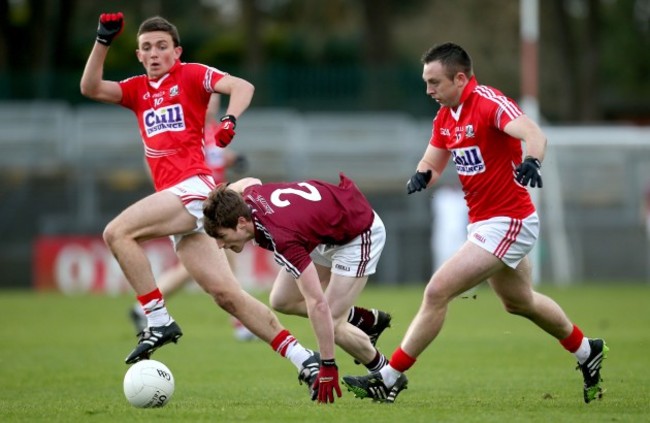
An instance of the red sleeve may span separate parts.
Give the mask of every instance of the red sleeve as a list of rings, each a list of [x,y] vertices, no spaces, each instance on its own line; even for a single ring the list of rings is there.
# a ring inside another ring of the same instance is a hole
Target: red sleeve
[[[437,148],[446,149],[446,141],[440,137],[436,128],[436,124],[440,115],[441,108],[439,109],[433,121],[432,126],[432,130],[430,139],[429,144]]]
[[[496,100],[489,102],[483,102],[482,107],[490,107],[490,110],[485,114],[481,113],[481,115],[491,116],[488,123],[494,126],[501,131],[511,121],[522,115],[523,113],[517,104],[511,99],[502,95],[494,99]]]
[[[137,103],[137,84],[142,82],[140,82],[141,76],[136,76],[120,81],[119,84],[122,90],[122,98],[120,104],[124,107],[129,109],[134,110]]]
[[[185,71],[190,73],[190,79],[202,81],[203,90],[208,93],[214,93],[213,87],[219,80],[228,74],[212,67],[197,63],[187,63],[185,66]]]

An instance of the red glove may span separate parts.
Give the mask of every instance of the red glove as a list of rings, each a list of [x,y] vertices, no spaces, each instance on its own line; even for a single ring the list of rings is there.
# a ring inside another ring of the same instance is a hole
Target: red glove
[[[336,365],[334,359],[327,360],[322,359],[320,369],[318,375],[312,387],[312,392],[317,393],[318,403],[334,403],[335,398],[334,395],[334,390],[340,399],[342,395],[339,383],[338,367]]]
[[[215,142],[217,146],[224,148],[229,145],[235,135],[236,119],[233,115],[224,115],[220,120],[221,122],[216,128],[214,136]]]
[[[97,36],[96,41],[106,46],[109,46],[114,38],[122,32],[124,24],[124,17],[122,11],[117,13],[105,13],[100,15],[97,31]]]

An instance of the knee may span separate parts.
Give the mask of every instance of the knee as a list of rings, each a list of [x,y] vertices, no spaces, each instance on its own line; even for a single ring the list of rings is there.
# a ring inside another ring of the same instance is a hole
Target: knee
[[[111,249],[118,237],[118,229],[116,224],[112,221],[105,227],[102,236],[105,243]]]
[[[529,314],[530,307],[525,303],[518,301],[510,299],[502,299],[502,303],[505,311],[510,314],[521,316],[525,316]]]
[[[291,301],[285,298],[280,295],[275,295],[273,291],[269,297],[269,305],[271,309],[277,312],[285,314],[293,314],[298,313],[300,309],[297,303]]]
[[[275,296],[273,291],[269,297],[269,305],[272,310],[282,313],[284,313],[287,308],[287,302],[282,298],[276,295]]]
[[[445,303],[450,300],[444,293],[444,289],[441,289],[440,285],[435,279],[431,279],[425,288],[423,296],[423,304],[429,304],[429,305]]]

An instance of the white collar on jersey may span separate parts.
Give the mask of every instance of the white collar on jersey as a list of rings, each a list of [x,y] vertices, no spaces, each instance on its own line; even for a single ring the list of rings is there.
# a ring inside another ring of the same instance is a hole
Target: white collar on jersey
[[[155,89],[159,89],[162,83],[170,74],[168,73],[156,80],[148,80],[149,85],[153,87]]]
[[[459,121],[461,112],[463,105],[464,104],[460,104],[455,110],[452,108],[450,108],[450,112],[452,117],[457,121]]]

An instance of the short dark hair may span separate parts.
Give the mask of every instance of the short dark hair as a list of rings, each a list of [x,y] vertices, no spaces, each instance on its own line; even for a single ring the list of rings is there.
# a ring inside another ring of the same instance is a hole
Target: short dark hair
[[[145,33],[160,31],[168,33],[171,37],[173,41],[174,47],[180,47],[180,37],[176,26],[172,24],[165,19],[159,16],[155,16],[149,18],[142,22],[138,30],[137,37]]]
[[[241,195],[237,192],[228,188],[226,183],[220,184],[210,193],[203,206],[204,224],[204,228],[207,234],[212,237],[217,238],[219,229],[236,229],[239,217],[244,217],[250,221],[251,215],[250,209]]]
[[[448,79],[452,79],[457,73],[461,72],[470,77],[473,75],[472,60],[468,53],[461,47],[453,43],[448,42],[440,45],[435,45],[426,51],[422,56],[421,60],[424,65],[438,60],[446,70]]]

